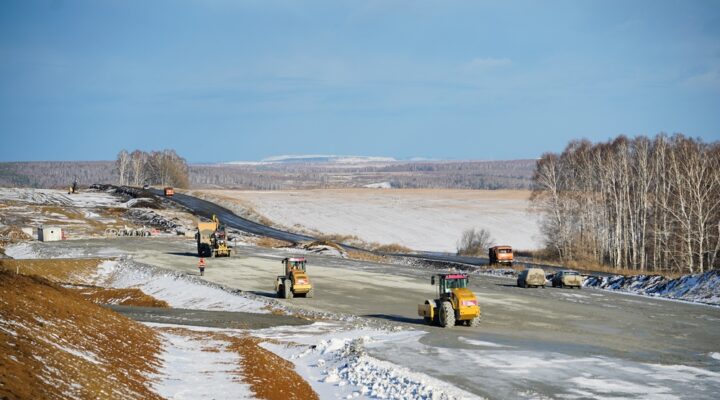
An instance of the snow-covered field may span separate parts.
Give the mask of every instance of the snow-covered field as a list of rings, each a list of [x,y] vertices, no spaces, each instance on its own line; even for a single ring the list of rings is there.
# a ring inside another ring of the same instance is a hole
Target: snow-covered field
[[[0,188],[0,200],[7,200],[16,201],[33,204],[54,205],[65,206],[89,208],[94,207],[123,207],[121,198],[109,192],[95,191],[84,191],[74,194],[68,194],[63,190],[45,189],[11,188]]]
[[[456,244],[463,231],[470,228],[484,228],[490,231],[497,244],[507,244],[519,249],[535,249],[541,247],[537,217],[528,211],[530,191],[435,190],[431,189],[333,189],[328,190],[278,191],[238,191],[228,190],[202,191],[208,194],[235,200],[254,209],[258,213],[278,225],[294,229],[306,228],[312,231],[327,234],[354,235],[367,242],[377,242],[383,244],[398,244],[417,250],[456,252]]]

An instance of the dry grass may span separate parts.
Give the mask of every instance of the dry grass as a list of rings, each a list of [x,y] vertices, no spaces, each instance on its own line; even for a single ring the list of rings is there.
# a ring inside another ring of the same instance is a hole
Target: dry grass
[[[72,259],[23,259],[22,260],[6,259],[0,260],[0,266],[12,271],[19,271],[20,274],[29,275],[34,275],[48,279],[52,281],[76,284],[81,284],[85,283],[86,277],[96,271],[100,263],[107,260],[98,258],[76,259]]]
[[[372,251],[376,252],[393,254],[394,253],[413,253],[414,250],[396,243],[392,243],[390,244],[386,244],[382,245],[376,244],[372,246]]]
[[[374,262],[378,263],[382,263],[386,261],[386,258],[371,252],[359,251],[350,250],[346,253],[349,258],[357,260]]]
[[[271,248],[292,247],[293,243],[280,240],[268,237],[258,237],[260,238],[254,239],[254,243],[258,246],[267,248]]]
[[[89,399],[160,399],[150,388],[149,375],[157,372],[160,341],[153,330],[88,301],[79,295],[39,277],[19,275],[0,267],[0,316],[0,399],[64,399],[68,398]]]
[[[318,395],[306,381],[296,373],[292,363],[259,346],[261,340],[254,337],[246,336],[241,338],[233,337],[227,337],[231,343],[230,348],[241,355],[242,374],[256,396],[262,399],[273,400],[282,400],[289,399],[308,400],[319,399]]]

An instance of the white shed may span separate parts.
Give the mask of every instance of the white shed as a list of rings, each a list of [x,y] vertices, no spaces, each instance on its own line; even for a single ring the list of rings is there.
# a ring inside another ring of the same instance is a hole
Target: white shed
[[[42,227],[38,229],[38,241],[58,241],[62,240],[62,229],[58,227]]]

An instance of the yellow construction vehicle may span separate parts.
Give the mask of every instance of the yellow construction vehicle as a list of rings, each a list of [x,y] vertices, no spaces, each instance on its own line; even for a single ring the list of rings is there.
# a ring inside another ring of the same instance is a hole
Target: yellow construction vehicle
[[[468,276],[465,274],[441,274],[432,276],[431,281],[432,286],[436,283],[436,276],[438,284],[439,295],[437,299],[427,299],[424,304],[418,305],[418,314],[423,317],[426,322],[432,324],[436,324],[442,327],[453,326],[457,324],[462,324],[473,327],[479,325],[481,311],[476,296],[468,287]]]
[[[278,297],[288,299],[298,295],[303,295],[308,298],[313,297],[314,292],[313,287],[306,270],[306,259],[302,257],[283,258],[282,262],[285,270],[285,274],[277,277],[275,283],[275,289]]]
[[[196,234],[198,256],[203,257],[229,257],[231,254],[231,250],[227,243],[227,235],[225,226],[221,224],[216,215],[213,215],[211,222],[198,222],[198,230]]]

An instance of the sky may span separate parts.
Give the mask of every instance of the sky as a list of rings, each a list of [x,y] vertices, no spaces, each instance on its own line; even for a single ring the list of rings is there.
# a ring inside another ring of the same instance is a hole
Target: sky
[[[229,1],[136,1],[4,0],[0,2],[0,161],[81,160],[112,160],[121,149],[159,150],[171,147],[191,163],[254,160],[285,154],[361,155],[406,158],[501,160],[535,158],[546,152],[560,152],[571,139],[583,138],[601,142],[622,134],[630,136],[678,132],[710,142],[720,140],[720,1],[371,1]]]

